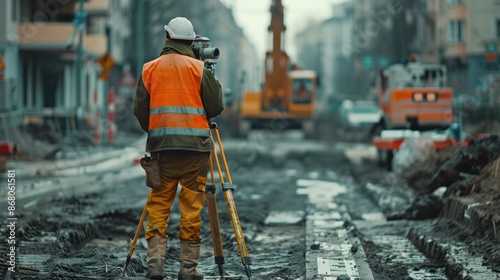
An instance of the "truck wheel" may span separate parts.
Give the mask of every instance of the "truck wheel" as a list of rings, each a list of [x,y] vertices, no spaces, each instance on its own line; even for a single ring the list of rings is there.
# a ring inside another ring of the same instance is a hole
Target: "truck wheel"
[[[376,150],[377,156],[377,166],[383,168],[385,164],[385,159],[384,155],[383,150],[378,149]]]
[[[251,129],[251,123],[250,121],[242,120],[239,123],[238,132],[238,136],[241,138],[248,138],[249,133]]]
[[[377,149],[377,165],[382,168],[386,169],[388,171],[392,171],[392,160],[394,155],[393,150],[383,150]]]
[[[315,131],[316,133],[315,125],[314,121],[305,121],[303,122],[302,123],[302,128],[303,134],[305,139],[314,139],[315,137]]]
[[[387,150],[386,152],[386,156],[385,160],[386,168],[387,171],[392,171],[392,163],[393,157],[394,155],[393,150]]]

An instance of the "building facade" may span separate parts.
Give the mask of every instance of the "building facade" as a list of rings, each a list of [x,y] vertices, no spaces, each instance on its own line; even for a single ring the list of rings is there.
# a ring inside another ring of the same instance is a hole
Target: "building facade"
[[[17,40],[18,24],[19,20],[18,1],[12,0],[0,1],[0,125],[1,129],[0,134],[5,140],[11,138],[9,127],[14,126],[17,122],[19,111],[21,106],[19,94],[19,86],[20,82],[18,77],[20,76],[19,57],[19,50]]]
[[[494,0],[475,1],[471,0],[432,0],[430,7],[436,19],[436,44],[440,61],[448,66],[449,82],[457,95],[466,94],[474,94],[478,88],[485,86],[489,83],[494,83],[498,77],[500,68],[498,57],[488,57],[487,53],[498,54],[500,42],[500,1]]]
[[[66,137],[75,129],[80,129],[89,125],[89,116],[97,107],[101,112],[105,112],[107,88],[112,81],[99,79],[102,70],[97,60],[107,52],[118,67],[128,62],[124,48],[127,39],[131,36],[131,25],[125,18],[131,14],[130,0],[57,0],[51,1],[7,0],[1,2],[0,17],[0,52],[5,62],[4,88],[8,84],[9,89],[2,94],[3,106],[10,106],[4,110],[14,114],[16,124],[3,125],[4,130],[9,126],[29,123],[35,120],[39,122],[50,122],[60,137]]]
[[[322,61],[321,82],[323,91],[325,96],[333,97],[339,99],[344,98],[350,94],[353,82],[354,61],[357,49],[353,42],[354,38],[354,2],[347,2],[345,3],[332,6],[332,17],[324,21],[322,24],[324,42],[322,50]]]

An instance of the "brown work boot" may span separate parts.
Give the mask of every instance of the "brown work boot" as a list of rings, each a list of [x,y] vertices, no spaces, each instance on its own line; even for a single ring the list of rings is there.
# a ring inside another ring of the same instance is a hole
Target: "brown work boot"
[[[147,260],[148,270],[145,276],[149,279],[164,279],[164,263],[167,244],[167,238],[160,235],[151,237],[147,240],[148,246],[147,251],[147,255],[146,262]]]
[[[178,280],[203,280],[203,274],[202,274],[196,270],[198,263],[200,255],[200,242],[198,241],[181,240],[180,247],[180,257],[179,261],[181,265],[178,275]]]

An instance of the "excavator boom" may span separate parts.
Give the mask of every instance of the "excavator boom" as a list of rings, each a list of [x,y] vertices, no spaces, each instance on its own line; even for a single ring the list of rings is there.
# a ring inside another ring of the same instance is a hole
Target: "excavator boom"
[[[263,104],[263,108],[278,109],[283,112],[286,108],[286,84],[284,81],[287,79],[288,63],[289,58],[284,49],[284,35],[287,27],[284,24],[284,8],[281,0],[273,0],[270,10],[271,14],[271,22],[268,31],[272,39],[270,43],[271,48],[266,52],[265,71],[265,78]]]
[[[284,22],[284,8],[281,0],[271,0],[271,21],[268,28],[269,36],[269,48],[266,52],[264,64],[264,79],[263,87],[258,91],[248,91],[243,94],[239,111],[238,135],[245,138],[252,128],[272,128],[279,121],[281,128],[311,128],[316,96],[316,83],[317,79],[315,71],[292,70],[289,64],[289,58],[285,50],[284,36],[286,29]],[[312,134],[313,129],[308,129],[307,135]]]

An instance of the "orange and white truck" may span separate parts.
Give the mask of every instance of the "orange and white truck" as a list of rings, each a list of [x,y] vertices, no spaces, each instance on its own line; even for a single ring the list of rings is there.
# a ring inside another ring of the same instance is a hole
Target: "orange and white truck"
[[[450,128],[454,121],[453,112],[453,93],[452,88],[446,86],[447,82],[446,66],[438,64],[430,64],[418,62],[413,57],[409,62],[392,65],[381,71],[377,84],[379,104],[383,113],[379,122],[372,130],[374,136],[372,142],[377,149],[380,161],[390,165],[394,151],[398,150],[405,138],[409,136],[413,137],[426,131],[433,131],[434,142],[437,149],[443,148],[457,141],[442,132]]]

